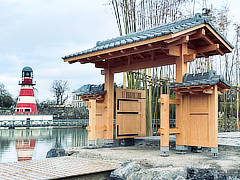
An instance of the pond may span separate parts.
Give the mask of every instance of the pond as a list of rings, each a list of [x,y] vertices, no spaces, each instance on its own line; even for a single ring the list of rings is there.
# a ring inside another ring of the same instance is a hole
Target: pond
[[[46,158],[46,155],[49,150],[53,148],[61,148],[65,149],[66,148],[73,147],[86,146],[88,143],[88,133],[86,129],[81,127],[77,128],[46,128],[24,129],[0,129],[0,163],[20,161],[23,160],[29,160],[42,159]]]

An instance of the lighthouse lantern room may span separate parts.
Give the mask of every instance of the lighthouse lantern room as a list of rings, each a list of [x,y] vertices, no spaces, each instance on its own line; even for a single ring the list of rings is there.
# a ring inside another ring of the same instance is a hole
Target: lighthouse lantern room
[[[19,85],[21,85],[21,88],[16,108],[15,114],[38,114],[37,110],[36,103],[34,95],[33,86],[36,85],[33,81],[33,71],[31,67],[27,66],[22,69],[22,81],[19,81]]]

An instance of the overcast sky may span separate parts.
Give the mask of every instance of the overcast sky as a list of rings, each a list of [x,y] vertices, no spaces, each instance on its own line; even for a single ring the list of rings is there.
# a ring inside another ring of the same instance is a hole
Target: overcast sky
[[[0,81],[5,85],[7,90],[16,98],[20,90],[18,82],[20,80],[22,68],[26,66],[32,67],[38,91],[36,96],[40,101],[52,97],[50,90],[51,84],[55,79],[68,80],[70,89],[70,92],[77,89],[83,85],[88,83],[95,84],[99,84],[104,82],[104,76],[100,76],[100,69],[93,68],[95,66],[90,64],[82,65],[79,63],[70,64],[64,63],[61,57],[94,47],[97,41],[104,40],[118,36],[118,29],[113,15],[107,6],[103,6],[108,0],[16,0],[0,0]],[[240,0],[228,0],[231,10],[231,14],[235,19],[239,20],[239,16]],[[118,73],[115,77],[117,84],[122,83],[122,75]]]

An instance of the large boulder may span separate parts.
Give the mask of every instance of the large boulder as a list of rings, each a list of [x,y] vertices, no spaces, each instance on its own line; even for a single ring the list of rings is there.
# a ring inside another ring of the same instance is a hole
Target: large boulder
[[[133,162],[126,162],[124,163],[118,168],[112,172],[111,172],[110,176],[111,180],[123,180],[127,179],[128,176],[136,172],[141,170],[141,166]]]
[[[155,168],[143,170],[130,174],[127,178],[127,180],[147,180],[145,179],[152,180],[185,180],[187,176],[186,170],[184,168],[178,167],[177,168],[173,167],[165,167],[161,168]]]
[[[63,149],[57,148],[56,148],[49,150],[47,153],[46,158],[58,157],[65,156],[65,150]]]

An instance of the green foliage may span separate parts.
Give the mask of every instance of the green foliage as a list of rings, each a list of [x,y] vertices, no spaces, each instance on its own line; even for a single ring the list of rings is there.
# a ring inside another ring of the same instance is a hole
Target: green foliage
[[[0,108],[8,108],[12,106],[14,102],[13,101],[13,100],[10,94],[5,88],[5,87],[3,83],[0,83]]]

